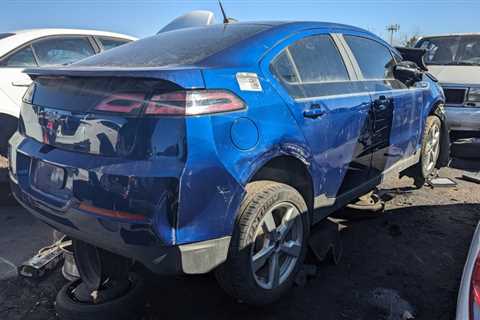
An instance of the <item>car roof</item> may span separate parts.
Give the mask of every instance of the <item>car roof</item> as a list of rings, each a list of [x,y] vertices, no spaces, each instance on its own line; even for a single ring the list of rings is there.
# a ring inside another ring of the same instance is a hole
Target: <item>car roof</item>
[[[89,72],[106,72],[123,70],[125,72],[142,70],[152,72],[156,70],[198,68],[213,68],[218,67],[227,68],[256,64],[267,51],[289,37],[303,31],[318,30],[329,33],[339,33],[348,31],[375,39],[391,48],[386,42],[369,31],[356,27],[337,23],[302,21],[255,21],[253,22],[237,22],[226,25],[219,24],[175,30],[162,33],[138,41],[97,55],[64,67],[33,69],[25,70],[29,74],[41,75],[54,74],[71,74]],[[175,62],[157,65],[151,54],[156,56],[156,50],[160,52],[165,48],[157,43],[159,37],[171,37],[173,32],[177,38],[192,32],[197,33],[207,28],[218,28],[223,26],[225,31],[230,27],[251,29],[257,26],[262,30],[231,45],[195,61]],[[131,50],[139,50],[143,53],[131,59],[124,60],[132,54]],[[153,47],[149,49],[149,41]]]
[[[461,36],[480,36],[480,32],[471,32],[469,33],[451,33],[447,34],[429,35],[425,35],[420,37],[420,40],[426,38],[437,38],[442,37]]]
[[[2,39],[0,39],[0,57],[17,48],[33,40],[49,36],[62,35],[88,35],[101,36],[125,39],[134,41],[138,39],[128,35],[113,32],[101,31],[97,30],[79,29],[70,29],[52,28],[47,29],[33,29],[13,31],[7,33],[11,33],[12,35]]]

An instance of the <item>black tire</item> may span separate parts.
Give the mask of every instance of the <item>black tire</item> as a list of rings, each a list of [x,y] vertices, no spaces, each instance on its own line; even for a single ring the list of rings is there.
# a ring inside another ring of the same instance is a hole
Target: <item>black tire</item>
[[[287,292],[293,285],[295,278],[303,264],[307,249],[307,242],[309,231],[309,226],[308,210],[305,201],[298,191],[285,184],[269,181],[259,181],[250,183],[246,187],[247,192],[242,202],[237,221],[230,245],[227,261],[214,271],[217,279],[222,288],[231,296],[245,303],[253,305],[264,305],[274,302]],[[286,202],[292,204],[299,210],[303,229],[302,233],[303,237],[301,248],[296,264],[287,278],[275,288],[269,289],[262,288],[255,280],[251,267],[251,251],[252,243],[255,239],[256,230],[268,210],[278,204]]]
[[[420,152],[420,159],[418,163],[402,172],[401,176],[405,175],[414,178],[414,184],[417,188],[421,188],[425,183],[427,179],[433,177],[437,167],[438,161],[441,151],[442,144],[439,145],[440,150],[435,161],[436,163],[433,167],[427,168],[428,150],[427,144],[431,136],[432,128],[435,126],[440,129],[440,141],[442,141],[442,124],[440,119],[436,116],[429,116],[426,120],[426,124],[424,130],[422,138],[422,144]]]
[[[67,284],[58,292],[56,300],[56,310],[58,315],[61,320],[109,320],[113,319],[118,320],[131,320],[140,319],[143,313],[145,303],[144,288],[144,282],[142,278],[135,274],[130,274],[131,287],[126,294],[113,300],[97,304],[84,303],[74,300],[71,294],[72,290],[80,284],[82,280],[78,280]]]
[[[18,124],[18,119],[14,117],[10,116],[2,115],[4,116],[0,116],[0,156],[7,157],[8,149],[8,142],[11,137],[15,132],[17,130]]]
[[[442,124],[440,119],[436,116],[429,116],[427,118],[422,140],[422,145],[420,161],[421,171],[422,176],[425,180],[432,176],[435,171],[438,159],[440,155],[441,141],[441,132]],[[434,162],[433,166],[429,166],[428,144],[434,132],[434,130],[438,130],[439,135],[437,144],[438,151],[435,156]]]

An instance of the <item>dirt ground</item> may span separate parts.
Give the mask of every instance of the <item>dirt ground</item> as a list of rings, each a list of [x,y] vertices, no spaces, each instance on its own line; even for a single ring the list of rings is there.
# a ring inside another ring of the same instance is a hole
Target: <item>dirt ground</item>
[[[472,234],[480,217],[480,185],[460,179],[464,169],[480,170],[480,161],[469,162],[455,161],[454,166],[461,169],[441,169],[441,176],[452,178],[458,185],[452,188],[434,188],[424,187],[419,190],[412,190],[412,181],[408,178],[387,180],[381,187],[381,193],[387,201],[385,212],[369,218],[357,216],[350,211],[337,214],[342,226],[343,258],[337,266],[328,261],[318,264],[317,274],[303,286],[297,286],[279,302],[264,308],[253,308],[236,302],[224,294],[215,282],[212,275],[189,277],[148,277],[148,298],[145,319],[366,319],[401,319],[409,313],[417,319],[454,319],[457,291]],[[7,201],[0,208],[0,319],[56,319],[54,308],[55,294],[65,282],[57,270],[39,283],[18,278],[4,260],[16,265],[40,248],[50,236],[51,230],[34,220],[22,209]]]

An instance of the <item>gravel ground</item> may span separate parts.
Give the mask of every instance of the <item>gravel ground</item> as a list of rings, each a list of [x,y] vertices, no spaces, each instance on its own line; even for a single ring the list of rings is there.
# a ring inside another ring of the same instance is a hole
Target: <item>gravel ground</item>
[[[337,214],[338,222],[342,225],[343,257],[338,266],[328,261],[319,264],[317,275],[313,277],[303,286],[297,286],[282,300],[267,308],[252,308],[234,301],[225,295],[216,284],[212,275],[189,277],[149,277],[148,296],[145,319],[320,319],[400,319],[409,312],[417,319],[454,319],[457,291],[470,240],[477,222],[480,218],[480,185],[462,180],[462,169],[441,169],[441,176],[451,178],[458,183],[457,187],[413,190],[411,179],[388,179],[381,187],[381,196],[387,200],[385,212],[369,218],[356,216],[354,212],[347,210]],[[39,283],[14,277],[5,263],[0,262],[0,319],[56,319],[53,302],[57,291],[65,283],[58,270]],[[16,265],[40,248],[51,237],[49,229],[36,222],[22,208],[7,206],[8,200],[0,209],[0,258]],[[455,166],[480,170],[480,161],[465,163],[457,161]]]

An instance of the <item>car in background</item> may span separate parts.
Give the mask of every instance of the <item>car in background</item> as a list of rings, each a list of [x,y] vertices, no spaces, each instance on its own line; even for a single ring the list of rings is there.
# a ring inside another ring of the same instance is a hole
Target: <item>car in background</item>
[[[464,268],[459,291],[457,303],[456,320],[480,320],[480,255],[479,257],[480,249],[480,223],[477,227],[472,240],[467,259]]]
[[[439,166],[444,165],[445,150],[444,95],[434,78],[403,58],[397,50],[372,33],[355,27],[321,22],[239,22],[170,31],[137,41],[64,67],[30,69],[25,71],[35,80],[23,98],[19,129],[10,140],[10,174],[12,191],[18,201],[40,219],[73,239],[74,250],[81,281],[66,286],[58,293],[56,307],[62,319],[71,314],[91,316],[92,308],[115,306],[111,312],[133,318],[133,304],[125,302],[128,288],[137,288],[137,281],[128,277],[133,260],[158,274],[201,274],[214,271],[221,286],[235,298],[256,305],[271,303],[290,290],[306,254],[310,227],[324,220],[328,215],[375,188],[387,174],[399,173],[408,169],[425,179]]]
[[[33,29],[0,34],[0,155],[6,156],[8,138],[16,131],[20,111],[21,99],[31,82],[30,77],[22,72],[25,68],[40,67],[69,64],[82,59],[135,40],[137,39],[127,35],[109,32],[90,30],[64,29]]]
[[[426,49],[427,53],[424,57],[424,62],[428,67],[428,71],[436,77],[443,88],[446,98],[446,107],[447,121],[453,134],[462,137],[480,137],[480,33],[470,33],[466,34],[453,34],[437,36],[427,36],[423,37],[417,42],[416,47]]]

